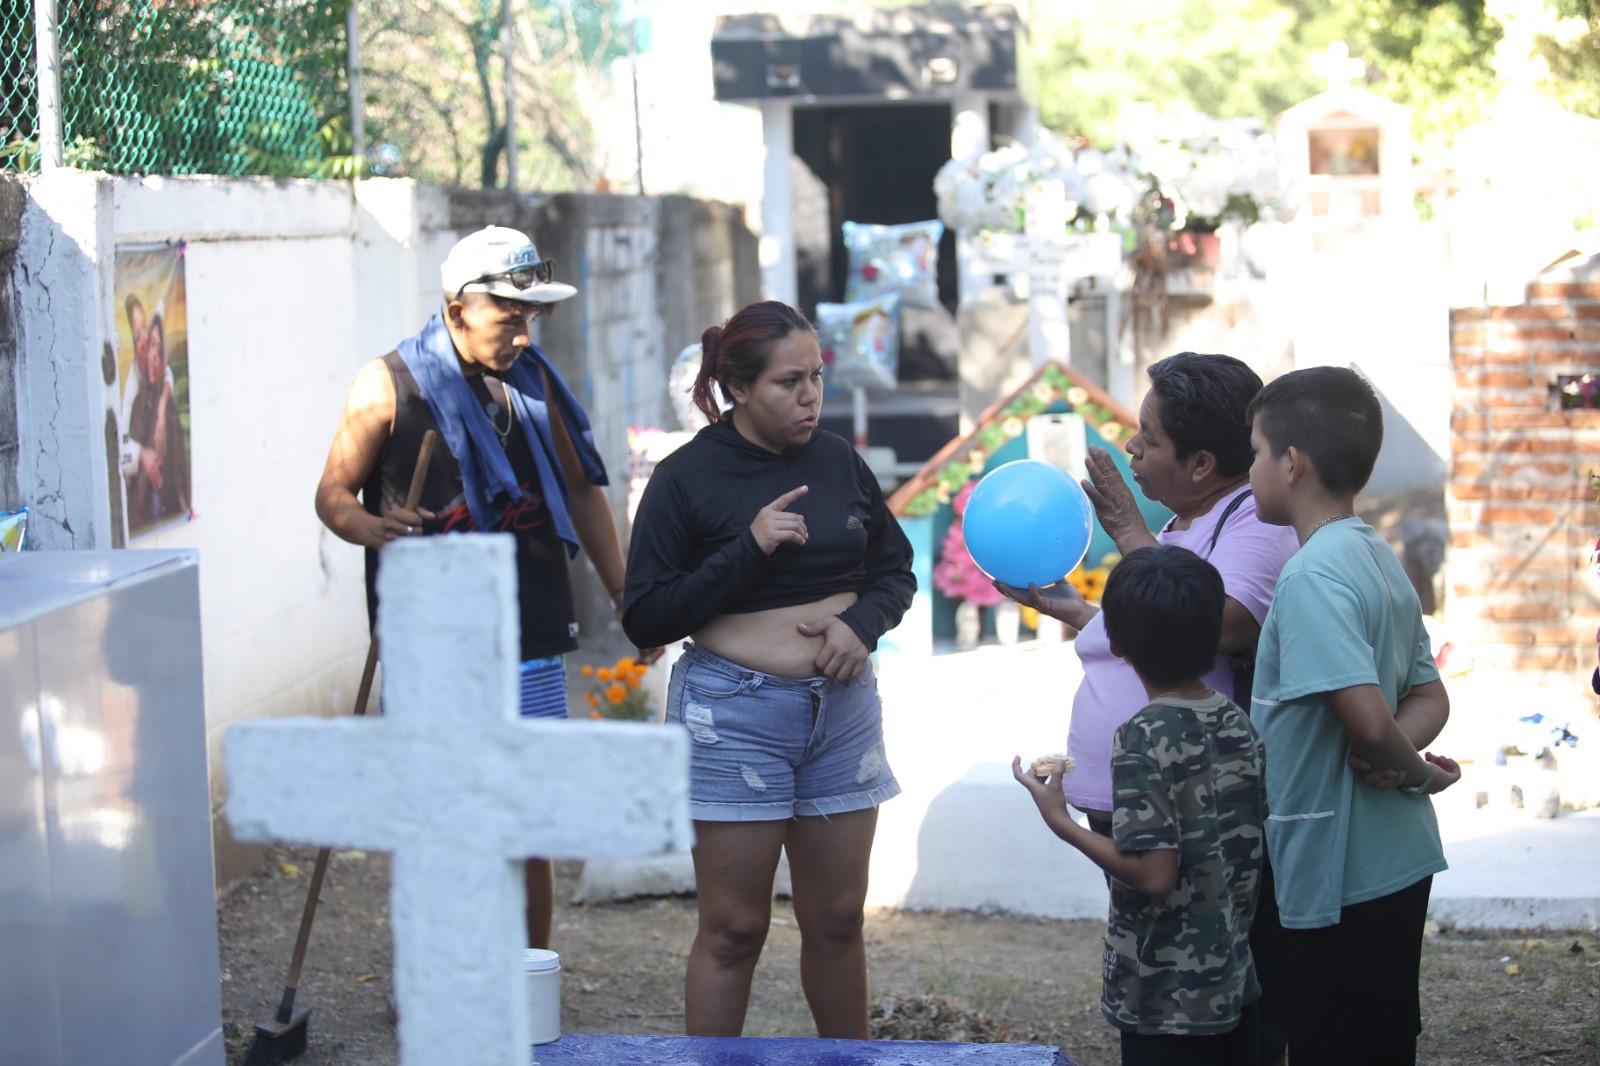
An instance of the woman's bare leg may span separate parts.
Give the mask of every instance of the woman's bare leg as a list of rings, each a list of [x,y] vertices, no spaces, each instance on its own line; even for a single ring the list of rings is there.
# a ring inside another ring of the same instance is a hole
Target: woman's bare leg
[[[868,882],[868,864],[877,821],[876,808],[825,817],[799,817],[790,822],[787,842],[795,913],[801,936],[801,982],[821,1038],[868,1039],[866,962],[863,934],[863,911]]]
[[[769,929],[774,876],[790,821],[785,821],[695,822],[696,842],[693,854],[697,886],[699,925],[690,953],[685,986],[685,1027],[690,1036],[738,1036],[743,1030],[753,973]]]
[[[529,947],[545,949],[550,948],[553,913],[554,893],[554,880],[553,863],[550,859],[525,859],[524,867],[526,898],[526,927]]]

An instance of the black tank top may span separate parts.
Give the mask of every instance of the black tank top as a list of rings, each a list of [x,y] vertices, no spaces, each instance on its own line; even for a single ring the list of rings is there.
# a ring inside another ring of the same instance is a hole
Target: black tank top
[[[526,496],[517,503],[501,497],[501,519],[495,530],[514,533],[521,622],[521,654],[524,661],[561,654],[577,649],[577,629],[565,543],[558,537],[541,489],[535,463],[522,427],[514,424],[506,437],[507,457]],[[366,511],[380,516],[404,505],[424,433],[438,425],[412,374],[396,351],[382,357],[394,384],[395,414],[393,430],[361,493]],[[438,515],[424,528],[427,534],[476,531],[464,494],[459,466],[440,435],[433,452],[419,506]],[[509,414],[499,378],[486,374],[467,377],[470,387],[497,427],[506,427]],[[369,622],[375,622],[377,605],[376,578],[380,553],[370,549],[365,552]]]

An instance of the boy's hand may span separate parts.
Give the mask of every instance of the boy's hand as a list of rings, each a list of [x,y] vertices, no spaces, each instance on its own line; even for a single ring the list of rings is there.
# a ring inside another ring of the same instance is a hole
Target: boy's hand
[[[1436,794],[1458,782],[1461,777],[1461,770],[1458,762],[1447,757],[1436,755],[1430,752],[1425,752],[1422,757],[1435,767],[1435,775],[1428,794]]]
[[[1398,770],[1389,770],[1373,769],[1367,761],[1352,753],[1347,760],[1348,765],[1361,776],[1361,781],[1365,786],[1382,791],[1393,790],[1403,783],[1404,773]]]
[[[1371,788],[1386,791],[1398,788],[1404,781],[1404,771],[1373,769],[1368,762],[1353,754],[1347,758],[1348,765],[1362,776],[1362,783]],[[1434,767],[1434,776],[1428,791],[1429,795],[1438,793],[1459,781],[1461,774],[1459,763],[1452,759],[1429,752],[1423,754],[1423,759]]]
[[[1068,817],[1067,806],[1062,787],[1063,771],[1058,763],[1057,769],[1046,779],[1041,780],[1023,766],[1020,756],[1015,756],[1012,765],[1013,775],[1029,792],[1038,808],[1047,821],[1057,815]]]

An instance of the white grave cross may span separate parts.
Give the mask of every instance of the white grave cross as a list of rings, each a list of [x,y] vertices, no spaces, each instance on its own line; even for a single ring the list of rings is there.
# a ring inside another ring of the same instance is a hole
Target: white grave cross
[[[450,535],[396,543],[385,549],[379,584],[385,714],[375,719],[281,719],[236,725],[225,738],[230,823],[240,838],[376,848],[393,854],[391,901],[401,1058],[405,1066],[524,1066],[529,1060],[529,1023],[521,958],[525,939],[523,857],[618,858],[687,850],[692,840],[687,799],[688,749],[681,731],[635,724],[524,721],[518,718],[518,618],[512,541],[507,535]]]
[[[1335,41],[1330,43],[1326,53],[1311,60],[1312,71],[1327,81],[1328,91],[1347,89],[1352,83],[1365,77],[1366,66],[1363,60],[1351,58],[1345,41]]]

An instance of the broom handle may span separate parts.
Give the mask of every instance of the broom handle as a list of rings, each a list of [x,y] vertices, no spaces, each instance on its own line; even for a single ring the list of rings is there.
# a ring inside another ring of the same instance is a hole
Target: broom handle
[[[281,1025],[291,1020],[295,997],[324,878],[331,853],[331,847],[323,847],[318,850],[302,914],[283,996],[278,1009],[277,1020]],[[422,440],[404,508],[414,511],[419,505],[437,435],[432,429],[426,431]],[[378,661],[378,642],[375,634],[370,641],[353,711],[354,716],[365,716]]]

